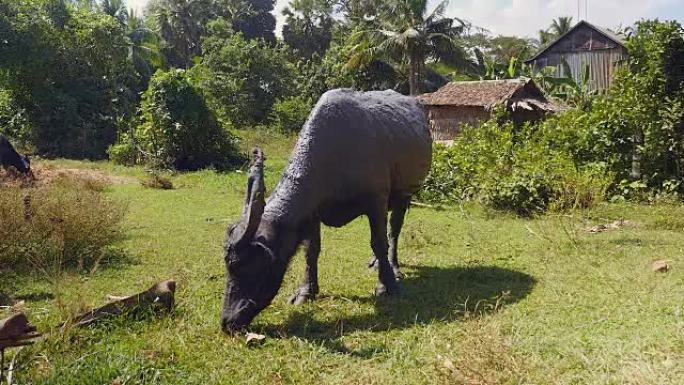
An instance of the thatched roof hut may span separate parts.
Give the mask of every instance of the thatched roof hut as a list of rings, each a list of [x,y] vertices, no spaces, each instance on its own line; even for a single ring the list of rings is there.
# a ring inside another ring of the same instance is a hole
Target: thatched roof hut
[[[530,79],[513,79],[509,80],[469,81],[453,82],[449,83],[435,92],[418,96],[418,98],[428,110],[434,140],[452,140],[461,130],[461,126],[465,124],[477,126],[483,121],[490,119],[495,107],[502,106],[510,112],[515,123],[520,124],[530,121],[538,121],[542,119],[548,114],[560,111],[563,108],[546,98],[542,90]]]

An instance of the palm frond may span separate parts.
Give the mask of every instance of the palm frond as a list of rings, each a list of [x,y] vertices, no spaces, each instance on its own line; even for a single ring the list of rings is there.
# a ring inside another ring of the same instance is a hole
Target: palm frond
[[[444,0],[439,4],[437,5],[430,15],[425,18],[425,24],[428,25],[432,24],[433,22],[438,21],[444,17],[446,10],[447,7],[449,3],[449,0]]]

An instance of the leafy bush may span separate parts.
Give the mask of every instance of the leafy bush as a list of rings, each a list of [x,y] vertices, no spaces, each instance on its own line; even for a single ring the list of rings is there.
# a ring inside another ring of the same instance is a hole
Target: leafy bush
[[[122,224],[126,207],[118,202],[107,198],[102,191],[102,185],[89,180],[81,180],[73,176],[61,175],[49,183],[33,188],[23,189],[19,187],[0,187],[0,266],[7,268],[25,267],[46,272],[53,268],[60,268],[67,265],[82,267],[95,265],[105,256],[106,250],[123,236]]]
[[[313,107],[313,103],[310,99],[299,96],[278,100],[274,105],[269,117],[271,124],[279,130],[285,132],[298,132],[302,127],[306,121]]]
[[[428,201],[446,203],[472,199],[479,195],[489,173],[494,170],[498,173],[507,172],[508,165],[500,161],[509,158],[512,152],[513,136],[513,128],[510,124],[499,127],[495,122],[486,122],[480,128],[470,127],[465,127],[462,134],[456,138],[452,146],[448,147],[438,144],[434,145],[432,168],[420,193],[420,198]]]
[[[502,176],[502,178],[494,181],[488,188],[484,189],[482,197],[484,201],[494,208],[499,210],[512,211],[521,216],[529,216],[536,213],[542,213],[546,211],[554,193],[552,185],[548,175],[540,172],[533,172],[523,169],[515,169],[511,174]]]
[[[204,41],[204,56],[200,67],[202,88],[206,91],[210,105],[221,119],[239,127],[245,127],[264,122],[276,100],[293,94],[294,78],[293,67],[288,61],[283,49],[274,49],[261,40],[245,40],[241,34],[233,34],[225,31],[226,27],[220,20],[211,24],[212,35]]]
[[[0,0],[0,28],[4,43],[0,45],[0,86],[11,93],[14,107],[13,114],[20,113],[21,125],[30,131],[13,136],[23,140],[29,140],[39,153],[46,155],[82,158],[105,158],[107,146],[115,142],[117,133],[122,123],[130,118],[134,110],[135,94],[132,90],[137,82],[135,71],[128,60],[128,43],[124,28],[117,20],[103,13],[72,7],[69,1],[14,1]]]
[[[432,169],[419,196],[423,200],[439,203],[456,203],[469,200],[477,200],[495,209],[510,211],[522,216],[528,216],[544,212],[550,209],[559,211],[590,207],[603,200],[612,177],[599,165],[577,168],[571,157],[559,151],[551,150],[546,146],[545,137],[539,136],[534,127],[526,126],[517,131],[512,123],[499,124],[493,120],[484,123],[479,127],[466,127],[450,147],[435,145]]]
[[[148,164],[157,167],[181,170],[195,170],[210,166],[222,169],[229,168],[241,161],[234,139],[227,130],[223,129],[213,113],[207,106],[202,93],[191,83],[188,73],[182,70],[172,70],[168,72],[158,71],[151,80],[149,89],[142,96],[140,123],[135,131],[135,139],[139,147],[144,151],[143,156]],[[115,156],[127,153],[131,149],[124,147],[114,148]]]
[[[638,23],[635,33],[628,43],[630,57],[626,67],[619,70],[614,81],[614,85],[606,93],[593,99],[586,109],[577,109],[553,118],[541,125],[539,135],[549,148],[571,155],[575,163],[583,167],[601,163],[615,176],[610,190],[617,196],[640,199],[646,198],[664,190],[671,190],[672,182],[682,180],[684,172],[681,166],[684,162],[684,70],[681,64],[684,60],[684,29],[676,22],[643,21]],[[684,196],[684,185],[677,184],[677,193]]]
[[[8,90],[0,89],[0,133],[4,134],[16,140],[22,145],[26,145],[30,142],[31,127],[26,114],[26,110],[18,106],[11,94]]]
[[[128,134],[121,134],[117,143],[114,144],[109,147],[107,152],[109,156],[110,161],[114,162],[114,163],[128,166],[132,166],[136,164],[140,161],[140,155],[141,155]]]

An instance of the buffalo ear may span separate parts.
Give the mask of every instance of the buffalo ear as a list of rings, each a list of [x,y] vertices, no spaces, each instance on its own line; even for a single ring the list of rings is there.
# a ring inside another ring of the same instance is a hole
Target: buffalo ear
[[[241,228],[242,234],[239,239],[242,241],[248,241],[253,238],[258,228],[265,206],[265,188],[263,172],[263,167],[265,158],[261,149],[257,147],[253,151],[254,157],[248,180],[246,199],[239,227]]]

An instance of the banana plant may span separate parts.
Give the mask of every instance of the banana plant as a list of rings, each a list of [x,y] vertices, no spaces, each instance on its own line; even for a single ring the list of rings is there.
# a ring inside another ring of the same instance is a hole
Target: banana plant
[[[585,64],[582,68],[578,81],[572,74],[572,69],[567,61],[564,58],[561,63],[563,70],[564,77],[553,77],[545,79],[550,86],[548,90],[553,96],[563,100],[572,105],[579,107],[583,107],[587,106],[591,98],[595,95],[595,91],[591,91],[591,70],[589,64]]]

